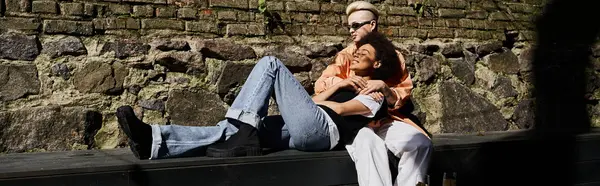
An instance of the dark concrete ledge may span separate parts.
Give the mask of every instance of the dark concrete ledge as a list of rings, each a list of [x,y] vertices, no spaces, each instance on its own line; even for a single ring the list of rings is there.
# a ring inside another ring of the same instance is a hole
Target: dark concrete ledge
[[[345,151],[323,152],[303,152],[292,150],[277,152],[258,157],[216,158],[200,157],[157,160],[136,160],[128,149],[80,151],[7,154],[0,156],[0,185],[124,185],[128,186],[141,185],[343,185],[356,184],[356,175],[353,163]],[[433,185],[441,185],[441,175],[445,172],[457,172],[459,185],[498,185],[502,184],[519,185],[527,182],[513,182],[517,178],[538,178],[535,173],[546,173],[545,169],[556,169],[557,174],[564,171],[558,171],[567,167],[573,174],[561,180],[572,185],[600,185],[600,131],[595,131],[566,138],[531,140],[531,131],[494,132],[482,135],[466,135],[448,134],[434,136],[434,153],[430,168],[430,173]],[[505,178],[501,181],[488,182],[498,178]]]

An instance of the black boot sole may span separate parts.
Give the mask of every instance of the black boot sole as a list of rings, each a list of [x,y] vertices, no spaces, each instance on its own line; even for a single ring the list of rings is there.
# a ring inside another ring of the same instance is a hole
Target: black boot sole
[[[244,146],[239,146],[241,147],[236,147],[232,149],[224,150],[208,148],[206,154],[206,156],[211,157],[231,157],[252,156],[261,156],[262,154],[262,150],[260,147]]]
[[[127,116],[122,113],[125,113],[119,110],[123,108],[119,108],[116,114],[118,121],[119,124],[124,133],[127,135],[128,139],[128,144],[131,150],[135,157],[141,160],[144,159],[149,159],[149,156],[145,155],[140,155],[141,148],[139,144],[132,140],[132,133],[129,127],[129,123],[127,121]]]

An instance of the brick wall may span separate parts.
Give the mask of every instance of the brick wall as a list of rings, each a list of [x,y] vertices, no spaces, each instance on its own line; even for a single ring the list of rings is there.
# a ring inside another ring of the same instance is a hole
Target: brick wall
[[[349,3],[344,0],[320,1],[284,1],[266,0],[266,12],[260,12],[258,0],[85,0],[63,1],[37,0],[0,0],[0,152],[16,152],[121,147],[126,145],[124,135],[119,131],[114,112],[121,105],[132,105],[136,110],[136,114],[146,122],[154,124],[173,124],[202,126],[213,125],[221,119],[256,61],[266,55],[274,55],[282,60],[308,92],[312,93],[313,84],[336,53],[349,43],[345,6]],[[422,6],[422,12],[418,12],[405,0],[386,0],[374,2],[381,12],[379,30],[391,38],[406,59],[406,64],[414,84],[409,110],[430,133],[471,133],[532,128],[535,119],[531,61],[535,46],[534,19],[541,14],[545,0],[417,0]],[[600,78],[598,61],[600,45],[592,48],[593,70],[589,71],[591,79],[587,91],[591,100],[600,100],[600,90],[594,80]],[[600,127],[600,105],[589,105],[593,125]],[[278,114],[276,105],[271,101],[269,114]]]
[[[343,36],[347,35],[345,13],[346,1],[327,2],[319,1],[267,1],[267,11],[273,15],[277,15],[277,22],[282,23],[277,27],[269,27],[264,24],[266,20],[273,21],[272,17],[258,11],[258,0],[204,0],[184,1],[142,0],[69,1],[3,0],[1,25],[3,30],[17,30],[34,34],[63,34],[87,36],[104,34],[110,31],[121,30],[145,33],[150,30],[167,29],[188,34],[204,33],[215,34],[219,37],[240,35],[244,36],[293,35],[302,35],[307,36],[320,35]],[[398,38],[464,38],[484,40],[492,39],[503,40],[505,31],[519,31],[522,40],[531,40],[533,25],[531,21],[541,9],[542,1],[526,1],[522,2],[483,0],[428,0],[424,2],[424,11],[420,14],[404,0],[389,0],[376,3],[382,14],[380,22],[383,31],[391,37]]]

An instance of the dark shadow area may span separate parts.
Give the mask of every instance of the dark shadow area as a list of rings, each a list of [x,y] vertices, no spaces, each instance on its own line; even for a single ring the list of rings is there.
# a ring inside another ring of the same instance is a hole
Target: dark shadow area
[[[590,132],[590,123],[586,108],[586,101],[585,96],[587,79],[585,69],[589,62],[590,48],[596,40],[600,29],[600,23],[596,23],[597,15],[597,7],[600,7],[600,1],[592,0],[579,1],[555,0],[547,3],[544,8],[542,15],[538,17],[535,23],[537,36],[534,52],[533,62],[535,110],[535,126],[520,140],[489,143],[482,144],[476,148],[443,154],[437,154],[432,163],[430,174],[435,182],[430,185],[441,185],[442,176],[443,172],[457,172],[457,184],[461,186],[474,185],[555,185],[559,186],[576,185],[600,185],[600,180],[597,175],[592,176],[588,174],[598,174],[598,157],[590,158],[589,154],[596,154],[597,148],[584,145],[588,142],[576,136]]]

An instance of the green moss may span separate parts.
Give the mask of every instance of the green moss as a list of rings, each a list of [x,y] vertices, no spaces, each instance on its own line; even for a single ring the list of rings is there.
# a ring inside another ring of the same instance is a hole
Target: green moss
[[[103,123],[102,127],[98,132],[95,137],[95,144],[97,148],[104,149],[112,149],[117,147],[120,142],[121,137],[120,130],[118,126],[118,123],[115,116],[109,116]]]
[[[168,94],[169,86],[168,84],[151,84],[147,86],[142,88],[140,92],[138,94],[138,98],[143,99],[148,99],[157,98],[161,96],[162,95],[166,95],[167,92]]]
[[[74,143],[71,148],[71,150],[86,150],[88,149],[88,145],[76,143]]]

